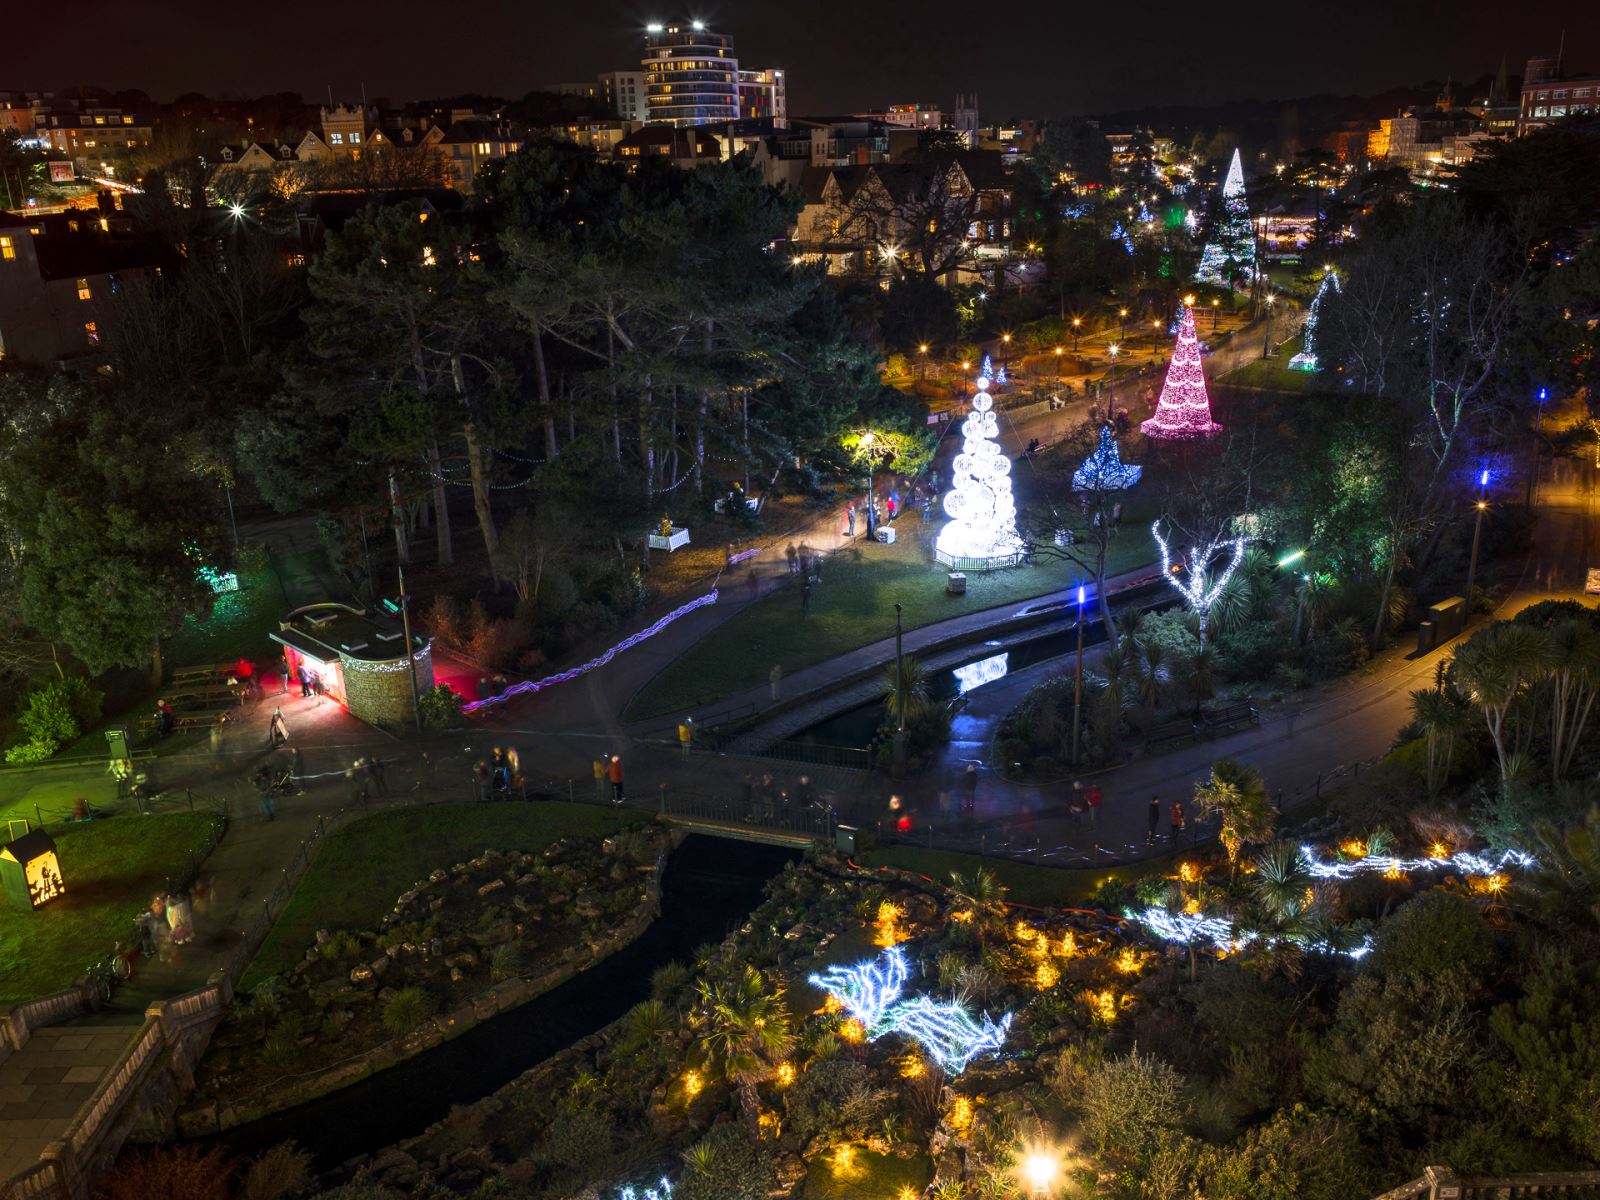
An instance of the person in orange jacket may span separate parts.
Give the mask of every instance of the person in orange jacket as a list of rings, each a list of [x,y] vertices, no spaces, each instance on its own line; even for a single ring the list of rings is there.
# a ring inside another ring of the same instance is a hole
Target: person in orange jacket
[[[614,804],[621,804],[624,800],[624,768],[619,756],[614,754],[610,759],[608,772],[612,790],[612,800]]]

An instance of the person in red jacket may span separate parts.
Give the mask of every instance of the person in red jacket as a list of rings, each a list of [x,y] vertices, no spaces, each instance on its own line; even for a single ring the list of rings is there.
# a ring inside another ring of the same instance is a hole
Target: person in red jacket
[[[1089,824],[1092,828],[1097,825],[1098,810],[1103,800],[1103,795],[1097,784],[1091,783],[1085,790],[1084,796],[1087,809],[1087,819]]]
[[[612,790],[612,800],[614,804],[621,804],[624,800],[624,769],[619,755],[612,755],[609,762],[608,775]]]

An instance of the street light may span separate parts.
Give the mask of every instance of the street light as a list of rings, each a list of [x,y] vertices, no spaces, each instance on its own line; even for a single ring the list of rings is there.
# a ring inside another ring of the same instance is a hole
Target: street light
[[[918,347],[920,368],[919,372],[921,379],[926,380],[927,355],[930,348],[927,343],[921,343]]]
[[[1077,355],[1079,346],[1078,340],[1082,319],[1079,315],[1072,318],[1072,324],[1074,332],[1074,354]]]
[[[1220,305],[1220,299],[1214,297],[1211,302],[1213,309],[1213,332],[1216,332]]]
[[[1077,588],[1076,596],[1077,610],[1077,644],[1074,698],[1072,762],[1075,768],[1079,760],[1079,751],[1081,720],[1082,678],[1084,642],[1083,614],[1085,599],[1085,587],[1081,582]]]
[[[1532,459],[1527,488],[1526,503],[1531,506],[1536,490],[1540,453],[1540,439],[1542,431],[1542,416],[1545,404],[1548,399],[1548,387],[1539,387],[1537,394],[1536,424],[1532,447]]]
[[[1008,365],[1007,351],[1012,339],[1011,333],[1007,332],[1002,334],[1002,341],[1004,348],[1002,354],[1002,370]]]
[[[1128,310],[1125,306],[1119,309],[1119,341],[1125,336],[1125,321],[1128,315]]]
[[[1056,363],[1056,379],[1059,384],[1061,374],[1061,357],[1063,353],[1063,348],[1059,345],[1054,348],[1054,352]]]
[[[1270,357],[1271,334],[1271,322],[1272,314],[1275,303],[1275,294],[1269,290],[1264,297],[1265,302],[1266,316],[1263,349],[1263,359]]]
[[[1159,318],[1152,320],[1152,326],[1153,330],[1151,348],[1151,362],[1154,364],[1156,357],[1157,344],[1161,327],[1161,320]]]
[[[1490,475],[1490,471],[1486,468],[1481,471],[1479,479],[1479,498],[1476,504],[1476,515],[1474,532],[1466,591],[1466,609],[1465,620],[1470,620],[1472,609],[1472,599],[1477,566],[1483,519],[1488,506],[1485,495]]]
[[[1118,344],[1113,343],[1108,348],[1109,355],[1111,360],[1110,393],[1108,404],[1108,416],[1114,407],[1115,401],[1115,376],[1116,364],[1120,349]]]
[[[1028,1155],[1023,1164],[1023,1170],[1033,1197],[1049,1197],[1060,1165],[1053,1155],[1036,1151]]]

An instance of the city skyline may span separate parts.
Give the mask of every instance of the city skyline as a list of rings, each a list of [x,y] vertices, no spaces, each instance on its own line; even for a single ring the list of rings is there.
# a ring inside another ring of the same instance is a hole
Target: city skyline
[[[29,8],[12,19],[10,47],[27,47],[26,59],[0,51],[0,79],[7,87],[42,91],[81,85],[142,89],[161,101],[189,91],[246,95],[296,90],[309,101],[383,96],[404,99],[477,93],[515,98],[549,83],[591,78],[601,71],[637,68],[646,24],[689,15],[735,38],[741,60],[784,68],[790,79],[791,114],[854,111],[908,101],[948,105],[956,92],[977,93],[984,111],[998,117],[1059,115],[1372,92],[1446,78],[1474,80],[1495,69],[1503,55],[1514,74],[1532,54],[1553,53],[1564,36],[1569,66],[1587,70],[1600,43],[1600,20],[1589,5],[1555,2],[1531,22],[1509,28],[1484,0],[1443,8],[1398,12],[1378,0],[1347,4],[1334,28],[1320,9],[1224,16],[1165,1],[1152,6],[1137,35],[1124,33],[1119,13],[1071,13],[1041,4],[1014,7],[1016,29],[974,29],[965,9],[943,0],[923,5],[912,20],[823,0],[803,12],[773,4],[712,6],[683,15],[667,4],[614,3],[541,13],[495,5],[475,15],[465,54],[439,54],[439,36],[418,36],[431,27],[448,40],[450,19],[413,0],[329,11],[317,37],[285,42],[262,35],[248,15],[171,0],[159,21],[138,10],[109,6],[94,20],[104,35],[87,42],[48,10]],[[1320,49],[1313,62],[1295,48],[1312,44]]]

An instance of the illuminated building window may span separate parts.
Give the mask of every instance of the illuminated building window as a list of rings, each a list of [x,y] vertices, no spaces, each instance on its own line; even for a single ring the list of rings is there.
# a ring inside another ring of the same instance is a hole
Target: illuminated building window
[[[487,142],[481,142],[477,144],[477,153],[487,156],[490,152],[490,144]]]
[[[351,145],[360,144],[362,139],[360,132],[351,132],[349,139]]]
[[[92,299],[92,292],[87,278],[78,278],[76,282],[76,290],[77,298],[81,301],[87,301]]]
[[[431,246],[424,246],[422,249],[422,264],[426,266],[436,266],[437,262],[434,250]]]
[[[84,328],[88,344],[93,345],[99,345],[100,339],[96,322],[91,321],[85,323]]]
[[[7,261],[15,260],[16,256],[16,251],[11,237],[0,237],[0,260]]]
[[[342,133],[333,133],[329,135],[329,140],[331,144],[338,145],[344,144],[343,135]]]
[[[132,125],[134,122],[132,116],[124,116],[122,119],[124,125]]]

